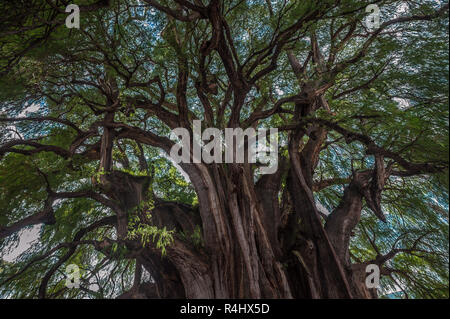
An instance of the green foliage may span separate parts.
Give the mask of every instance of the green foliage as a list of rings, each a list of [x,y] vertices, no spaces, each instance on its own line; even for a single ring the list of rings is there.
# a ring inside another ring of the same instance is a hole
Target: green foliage
[[[178,235],[181,239],[189,243],[193,244],[196,248],[200,248],[204,246],[202,234],[202,230],[200,226],[196,225],[193,232],[192,233],[181,231]]]
[[[130,239],[139,239],[144,247],[151,243],[156,243],[156,248],[161,250],[162,257],[166,254],[166,248],[173,243],[174,239],[173,236],[174,230],[168,230],[164,227],[160,229],[157,226],[141,223],[139,218],[136,217],[130,221],[129,226],[130,231],[128,233],[127,237]]]

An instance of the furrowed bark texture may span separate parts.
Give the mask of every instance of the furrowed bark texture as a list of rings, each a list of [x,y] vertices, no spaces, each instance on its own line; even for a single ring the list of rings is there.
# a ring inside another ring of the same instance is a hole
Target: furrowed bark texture
[[[348,256],[349,236],[359,219],[364,191],[368,186],[372,175],[368,173],[358,174],[347,188],[341,204],[329,217],[325,223],[317,210],[313,193],[313,172],[318,163],[318,155],[327,135],[327,130],[319,126],[314,126],[307,132],[300,128],[290,134],[289,147],[289,160],[282,160],[276,173],[262,176],[255,184],[251,164],[180,164],[193,183],[198,196],[199,206],[195,208],[183,204],[156,200],[152,215],[152,224],[192,235],[198,225],[202,230],[202,245],[195,245],[176,236],[174,242],[167,247],[167,254],[162,257],[160,250],[150,247],[141,248],[135,243],[129,245],[138,251],[137,261],[153,276],[154,284],[144,288],[153,290],[142,293],[139,287],[132,296],[151,296],[163,298],[356,298],[371,296],[360,283],[365,279],[360,268],[355,275]],[[117,225],[119,237],[125,238],[127,214],[147,197],[143,192],[148,186],[149,180],[145,177],[134,177],[125,173],[110,171],[100,177],[101,186],[109,197],[117,203]],[[299,118],[319,107],[324,100],[315,98],[308,103],[298,104],[296,113]],[[283,207],[280,207],[280,191],[283,178],[287,181],[283,196]],[[306,135],[309,142],[303,142]]]

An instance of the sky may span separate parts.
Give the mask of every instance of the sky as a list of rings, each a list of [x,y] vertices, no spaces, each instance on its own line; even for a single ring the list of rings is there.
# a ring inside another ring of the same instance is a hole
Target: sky
[[[19,256],[29,248],[34,242],[38,240],[40,232],[42,225],[36,225],[31,227],[29,227],[24,229],[19,232],[19,241],[13,242],[8,246],[4,250],[0,251],[0,258],[8,262],[14,262],[18,256]]]
[[[0,252],[0,258],[8,262],[12,262],[32,245],[32,243],[38,239],[40,230],[43,225],[36,225],[32,227],[24,229],[19,232],[19,241],[14,242]],[[35,112],[39,110],[40,106],[39,104],[32,104],[22,111],[19,115],[19,117],[25,117],[29,113]],[[10,126],[12,127],[13,131],[17,131],[14,125]]]

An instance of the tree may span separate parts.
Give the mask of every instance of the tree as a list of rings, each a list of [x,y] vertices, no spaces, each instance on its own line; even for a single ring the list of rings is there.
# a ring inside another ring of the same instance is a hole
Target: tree
[[[365,286],[367,264],[379,265],[384,293],[399,291],[403,297],[448,298],[448,3],[441,1],[372,1],[381,8],[380,25],[369,28],[365,4],[351,0],[297,1],[236,1],[204,0],[80,1],[81,29],[65,28],[65,1],[35,1],[24,7],[16,1],[1,2],[0,42],[1,102],[0,130],[0,237],[3,250],[15,240],[22,229],[43,223],[38,242],[0,273],[1,294],[8,297],[237,298],[376,298],[378,290]],[[279,132],[278,170],[273,174],[258,174],[259,163],[174,163],[168,155],[175,142],[169,131],[183,127],[192,134],[194,120],[202,120],[202,128],[277,128]],[[65,288],[66,265],[77,264],[82,272],[81,289]]]

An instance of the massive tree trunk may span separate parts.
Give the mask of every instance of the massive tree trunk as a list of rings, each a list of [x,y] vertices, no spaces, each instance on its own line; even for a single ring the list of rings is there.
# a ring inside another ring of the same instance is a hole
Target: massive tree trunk
[[[255,184],[252,164],[231,163],[227,164],[181,163],[181,168],[187,173],[198,195],[199,207],[195,209],[181,204],[157,201],[152,213],[152,223],[158,226],[176,230],[178,234],[193,234],[196,225],[201,227],[203,244],[199,247],[175,235],[175,240],[167,249],[167,255],[161,257],[161,252],[150,245],[143,249],[139,243],[128,241],[128,246],[138,254],[137,260],[151,275],[155,284],[145,288],[154,290],[144,294],[135,292],[139,296],[148,295],[169,298],[348,298],[369,296],[362,283],[364,277],[359,267],[355,275],[348,258],[348,237],[356,223],[348,226],[347,217],[358,220],[361,209],[357,202],[362,200],[361,194],[367,187],[368,181],[354,191],[354,182],[346,193],[344,207],[331,214],[327,229],[317,209],[313,193],[313,174],[318,163],[319,153],[327,135],[327,130],[319,125],[312,125],[306,130],[300,126],[289,134],[289,159],[280,158],[281,162],[275,174],[263,175]],[[137,141],[159,147],[169,153],[171,142],[148,133],[137,132],[126,126],[119,132],[113,133],[114,122],[112,117],[106,117],[101,150],[103,174],[99,179],[105,194],[116,203],[118,237],[125,240],[130,212],[148,199],[145,191],[148,187],[149,179],[112,171],[110,158],[111,146],[115,137],[132,138]],[[311,87],[303,87],[304,97],[296,105],[295,117],[298,121],[319,108],[327,108],[326,100]],[[244,87],[241,94],[235,97],[237,110],[242,105],[246,91]],[[283,198],[283,207],[279,207],[281,194]],[[282,180],[286,180],[286,187],[281,187]],[[350,214],[345,207],[351,205]],[[143,215],[140,222],[147,222]]]
[[[147,284],[134,291],[133,297],[186,298],[336,298],[369,297],[361,288],[364,279],[360,270],[356,276],[345,258],[348,241],[342,245],[334,247],[332,242],[335,238],[327,232],[315,205],[310,186],[296,169],[297,163],[291,163],[298,157],[294,156],[289,163],[282,163],[277,173],[263,176],[254,184],[250,164],[228,164],[227,167],[219,165],[190,164],[184,165],[196,189],[200,203],[198,208],[179,203],[156,200],[151,223],[159,227],[177,230],[174,242],[168,246],[166,255],[162,256],[161,251],[150,244],[144,247],[138,242],[127,240],[127,246],[137,253],[139,263],[151,274],[154,284]],[[124,173],[112,172],[104,175],[103,184],[111,185],[114,180],[115,187],[108,188],[112,198],[116,198],[120,204],[117,224],[119,236],[124,237],[123,227],[124,212],[129,211],[143,198],[142,186],[146,181],[129,176]],[[198,226],[202,229],[203,245],[196,245],[177,234],[193,234]],[[283,196],[285,203],[280,207],[279,192],[283,174],[287,174],[287,187]]]

